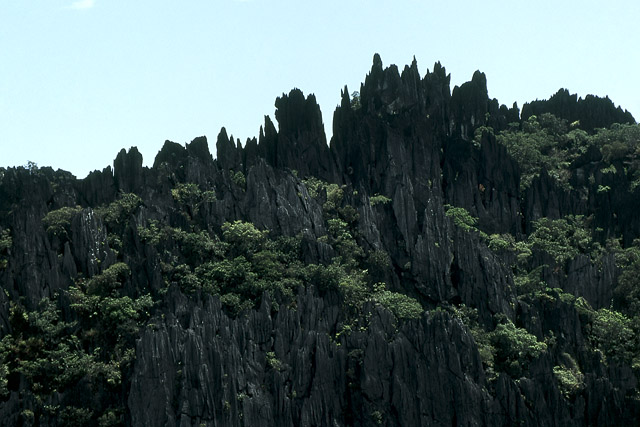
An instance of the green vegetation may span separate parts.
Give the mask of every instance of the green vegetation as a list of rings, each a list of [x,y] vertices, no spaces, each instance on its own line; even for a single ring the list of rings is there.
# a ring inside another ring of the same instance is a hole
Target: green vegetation
[[[299,237],[279,237],[275,240],[270,238],[267,230],[260,230],[250,223],[238,220],[222,224],[220,236],[197,229],[188,230],[163,226],[153,220],[145,227],[139,227],[138,232],[142,241],[157,248],[160,253],[164,254],[163,275],[167,284],[176,283],[184,292],[192,293],[201,291],[220,296],[221,301],[230,314],[239,315],[245,310],[258,305],[264,292],[269,293],[278,304],[291,304],[296,290],[300,285],[313,284],[322,292],[339,292],[349,313],[354,321],[361,316],[365,303],[372,301],[388,309],[400,320],[418,318],[422,312],[422,306],[413,298],[386,290],[383,284],[377,284],[374,277],[369,279],[368,266],[372,266],[372,272],[380,274],[389,266],[388,254],[380,251],[373,253],[367,258],[355,238],[357,215],[354,209],[344,204],[344,190],[339,186],[314,179],[308,181],[309,193],[322,198],[328,234],[320,239],[333,247],[337,255],[330,265],[302,264],[299,255],[301,241]],[[193,198],[173,196],[184,204],[193,206]],[[194,187],[181,187],[182,193],[197,194]],[[172,249],[176,245],[181,249],[180,257],[176,258]]]
[[[202,191],[196,183],[179,183],[170,191],[173,198],[183,209],[188,218],[194,218],[198,213],[203,204],[215,201],[215,192],[211,190]]]
[[[106,269],[103,273],[69,288],[68,295],[71,302],[70,306],[80,318],[87,337],[96,342],[102,343],[102,347],[110,349],[117,354],[124,354],[133,345],[132,341],[142,322],[150,315],[149,311],[153,304],[152,298],[148,294],[135,299],[121,294],[121,289],[130,274],[129,267],[123,263],[117,263]]]
[[[353,322],[357,322],[362,317],[365,303],[372,302],[386,308],[399,320],[419,319],[424,309],[416,299],[403,294],[387,290],[385,283],[378,281],[390,266],[389,255],[383,251],[373,251],[367,257],[356,239],[358,234],[356,226],[359,217],[356,211],[351,205],[345,204],[345,188],[334,184],[328,184],[316,178],[310,178],[303,181],[312,197],[323,200],[323,210],[327,225],[328,234],[319,239],[331,245],[338,255],[328,267],[308,265],[305,273],[310,283],[325,291],[336,290],[340,292]],[[369,198],[372,206],[378,203],[387,204],[392,200],[382,195],[376,195]]]
[[[558,365],[553,368],[554,377],[555,376],[562,394],[566,398],[570,398],[581,392],[584,387],[584,376],[574,359],[566,353],[564,353],[565,364]]]
[[[591,135],[581,129],[579,122],[568,125],[566,120],[558,118],[552,114],[546,113],[539,116],[531,116],[520,127],[517,123],[496,135],[499,142],[505,146],[511,155],[518,163],[522,172],[521,187],[523,191],[530,186],[534,178],[540,175],[543,168],[557,181],[561,188],[571,189],[569,166],[571,162],[587,152],[590,146],[598,148],[602,153],[604,165],[599,172],[603,174],[613,174],[624,173],[630,183],[630,191],[635,190],[640,183],[640,125],[614,124],[608,129],[597,129],[595,134]],[[601,186],[599,191],[604,193],[606,186]]]
[[[466,209],[459,207],[455,207],[447,204],[445,207],[446,212],[446,216],[452,219],[453,223],[458,227],[467,232],[472,231],[478,231],[477,226],[478,218],[472,216]]]
[[[522,123],[522,130],[516,125],[507,130],[497,134],[498,141],[506,147],[510,154],[520,165],[522,175],[521,180],[521,190],[524,190],[530,186],[534,178],[538,176],[543,168],[565,188],[569,187],[567,169],[571,161],[586,151],[586,146],[585,142],[588,138],[587,133],[579,129],[569,130],[566,120],[560,119],[549,113],[544,113],[540,117],[532,116],[526,121]]]
[[[478,219],[462,207],[444,205],[446,215],[457,230],[453,238],[470,232],[483,245],[468,257],[478,259],[488,277],[502,276],[507,295],[497,295],[497,284],[479,284],[492,301],[469,301],[469,295],[478,295],[467,278],[475,279],[462,262],[454,273],[458,246],[430,240],[428,250],[436,246],[452,278],[459,272],[462,279],[439,297],[424,291],[425,276],[419,276],[421,258],[413,256],[420,247],[398,250],[392,246],[403,239],[394,229],[374,240],[357,212],[369,212],[366,199],[372,207],[388,205],[393,200],[381,194],[357,194],[351,186],[325,182],[315,177],[305,178],[298,194],[309,207],[322,208],[322,215],[313,217],[313,231],[324,230],[316,242],[309,239],[313,232],[292,236],[278,235],[240,218],[255,212],[228,205],[229,196],[242,197],[248,183],[244,172],[231,170],[219,179],[232,186],[218,189],[226,198],[218,202],[212,183],[179,182],[178,173],[165,175],[161,195],[145,189],[145,200],[133,193],[121,193],[110,203],[93,209],[107,232],[108,247],[116,252],[102,258],[98,274],[83,272],[70,279],[76,269],[62,253],[46,261],[65,266],[65,283],[59,293],[36,304],[17,299],[10,302],[9,328],[0,342],[0,401],[15,391],[31,406],[21,409],[24,423],[45,425],[53,417],[66,425],[121,425],[126,415],[124,396],[135,356],[134,343],[149,318],[161,319],[170,288],[198,301],[210,295],[217,297],[228,316],[249,319],[248,311],[258,308],[267,295],[272,312],[298,309],[298,292],[313,287],[337,316],[330,334],[332,345],[346,346],[349,387],[357,387],[357,369],[365,351],[357,346],[376,312],[386,312],[395,327],[396,338],[430,316],[425,307],[464,324],[475,342],[469,354],[478,350],[490,394],[501,374],[517,382],[524,377],[533,378],[529,367],[547,366],[544,378],[553,380],[568,403],[586,392],[592,370],[610,367],[640,373],[640,240],[630,243],[633,236],[613,211],[611,221],[584,208],[600,201],[613,203],[622,193],[636,191],[640,183],[640,126],[618,125],[588,133],[550,114],[539,114],[499,132],[485,126],[477,129],[470,150],[479,150],[488,135],[495,135],[519,164],[522,173],[521,190],[526,191],[545,170],[574,203],[557,211],[594,213],[532,220],[540,213],[535,209],[513,227],[513,235],[502,231],[488,235],[478,228]],[[68,206],[48,212],[42,219],[51,246],[59,248],[68,241],[73,247],[71,225],[78,214],[91,213],[90,208]],[[580,297],[566,291],[585,275],[596,275],[614,285],[613,300],[591,304],[590,288]],[[12,273],[14,265],[7,269],[16,235],[3,223],[0,229],[0,275]],[[264,348],[264,367],[272,373],[288,371],[286,355]],[[242,389],[222,400],[226,412],[250,396]],[[65,394],[101,397],[71,404],[57,404],[57,396]],[[580,340],[580,349],[563,330],[569,320]],[[382,410],[373,410],[370,422],[383,423],[387,414]],[[354,110],[361,108],[359,95],[354,93],[350,104]],[[16,291],[8,287],[3,296],[10,300]],[[33,167],[36,179],[47,171]],[[592,263],[576,274],[573,267]],[[461,304],[470,303],[489,313]]]
[[[219,295],[224,306],[235,315],[258,304],[264,291],[290,300],[295,289],[302,283],[303,271],[299,258],[300,238],[280,237],[272,241],[268,236],[268,232],[259,230],[251,222],[235,221],[231,223],[224,223],[221,229],[221,236],[204,231],[187,231],[166,226],[161,229],[157,222],[150,222],[146,228],[139,228],[138,232],[145,243],[155,246],[163,256],[163,275],[167,284],[176,284],[185,292],[190,294],[201,291],[214,295]],[[175,257],[174,247],[180,248],[180,257]]]
[[[382,425],[383,423],[384,418],[382,412],[378,410],[376,410],[371,413],[371,417],[375,424],[378,425]]]
[[[451,306],[447,308],[453,316],[461,320],[469,329],[474,338],[487,376],[490,381],[494,381],[497,377],[497,373],[504,372],[516,379],[527,374],[529,363],[538,357],[547,350],[547,343],[539,342],[535,336],[529,333],[526,329],[515,326],[513,322],[501,313],[495,316],[497,324],[494,330],[486,330],[478,321],[478,309],[467,307],[463,304],[459,306]]]
[[[372,207],[377,205],[380,204],[384,205],[390,203],[392,200],[384,195],[376,194],[369,198],[370,204]]]
[[[8,382],[9,368],[5,361],[7,357],[6,352],[4,345],[0,341],[0,398],[5,397],[8,393]]]
[[[73,216],[80,212],[81,208],[79,207],[63,207],[59,209],[51,211],[45,215],[42,221],[48,234],[56,237],[62,241],[67,241],[71,232],[70,227]]]
[[[396,318],[405,320],[416,319],[420,318],[424,310],[417,300],[407,295],[386,290],[385,286],[383,283],[374,285],[372,300],[381,305],[394,314]]]
[[[640,355],[637,351],[639,347],[638,334],[634,332],[631,320],[623,314],[613,310],[607,309],[601,309],[594,312],[591,333],[591,339],[594,347],[600,351],[610,360],[619,362],[640,364]]]
[[[74,321],[65,321],[59,306],[63,300],[61,296],[54,301],[44,297],[35,311],[28,311],[19,304],[12,304],[10,312],[11,334],[5,335],[0,344],[0,395],[6,394],[10,386],[9,372],[21,373],[29,384],[23,398],[33,396],[38,403],[31,413],[32,418],[53,417],[67,421],[66,425],[84,425],[92,420],[105,425],[107,420],[115,421],[122,409],[109,406],[109,402],[118,402],[123,381],[134,357],[134,339],[140,327],[148,317],[152,302],[148,295],[133,299],[120,293],[122,283],[129,275],[129,268],[122,263],[112,265],[101,274],[90,279],[81,281],[67,292]],[[52,407],[46,403],[57,392],[71,391],[88,395],[101,394],[106,397],[87,406]]]
[[[541,218],[532,222],[533,230],[525,240],[517,242],[509,236],[489,236],[489,247],[499,254],[509,257],[515,254],[515,259],[511,266],[514,273],[514,280],[519,298],[529,304],[555,304],[560,301],[578,312],[589,339],[589,351],[599,352],[607,363],[626,364],[640,370],[640,320],[638,316],[640,304],[640,251],[636,245],[622,250],[618,240],[610,239],[603,245],[594,240],[585,217],[571,215],[558,219]],[[614,306],[607,309],[594,310],[582,297],[577,297],[558,288],[552,290],[545,281],[545,275],[565,272],[567,262],[580,254],[588,255],[592,263],[599,265],[607,254],[614,254],[621,271],[614,293]],[[504,371],[513,376],[522,374],[523,370],[519,363],[523,360],[531,360],[544,349],[544,343],[539,343],[524,330],[517,328],[509,322],[501,322],[491,334],[491,344],[495,349],[495,369]],[[567,355],[553,370],[563,395],[569,399],[582,391],[584,377],[576,362]],[[545,264],[534,264],[534,259],[549,263]]]
[[[361,108],[362,104],[361,106],[360,94],[358,91],[354,91],[351,95],[351,107],[353,110],[357,110]]]
[[[527,239],[528,246],[533,251],[540,251],[545,253],[552,257],[557,264],[563,264],[570,259],[574,258],[579,254],[588,252],[592,245],[592,240],[590,232],[586,228],[583,216],[570,216],[564,218],[553,220],[546,218],[542,218],[533,222],[534,231]]]
[[[22,412],[23,420],[42,423],[49,419],[55,419],[66,425],[120,425],[125,403],[121,399],[121,390],[134,357],[134,341],[141,326],[149,317],[153,302],[150,295],[134,297],[125,294],[123,286],[130,276],[130,268],[126,263],[118,262],[104,269],[101,273],[85,279],[79,278],[74,285],[52,299],[43,298],[35,310],[27,310],[20,301],[11,302],[10,317],[11,334],[5,334],[0,344],[0,396],[10,391],[20,390],[20,398],[35,402],[35,406]],[[124,193],[111,204],[95,209],[96,214],[101,217],[109,233],[109,241],[111,248],[120,248],[128,220],[142,204],[140,196]],[[42,222],[48,235],[60,244],[71,240],[71,225],[74,217],[82,210],[77,206],[52,210],[43,217]],[[88,399],[73,405],[49,405],[56,394],[65,392],[89,396],[102,396],[95,401]],[[4,230],[0,236],[0,256],[5,257],[12,244],[9,230]],[[18,387],[16,375],[21,375],[27,384],[27,388]]]
[[[640,240],[632,246],[622,250],[619,239],[610,239],[604,244],[595,241],[586,219],[582,216],[569,216],[558,219],[541,218],[532,222],[533,231],[521,242],[508,235],[490,235],[488,241],[489,247],[498,255],[512,259],[511,265],[519,299],[527,304],[565,304],[579,314],[589,341],[588,351],[600,353],[605,363],[632,366],[636,371],[640,370],[640,271]],[[526,374],[525,362],[533,360],[546,350],[546,345],[525,330],[517,327],[509,320],[501,319],[494,331],[488,332],[478,328],[473,322],[465,322],[472,330],[488,372],[503,371],[514,377]],[[606,254],[614,254],[617,266],[621,269],[616,288],[612,307],[595,310],[581,297],[577,297],[558,288],[551,289],[545,281],[546,275],[565,272],[567,262],[580,254],[588,255],[592,263],[599,266]],[[584,385],[584,375],[575,361],[566,353],[553,370],[562,394],[569,399],[582,392]],[[549,264],[534,264],[535,259]],[[473,222],[467,220],[466,224],[473,227]],[[486,347],[488,336],[490,346]]]
[[[277,371],[281,370],[283,366],[282,367],[282,362],[276,357],[275,352],[271,351],[266,353],[266,362],[268,367]]]
[[[636,239],[631,247],[624,250],[620,250],[616,251],[616,255],[618,267],[623,269],[618,279],[618,283],[614,291],[614,302],[616,307],[629,316],[640,316],[640,240]]]
[[[246,178],[243,172],[242,171],[238,171],[234,173],[232,170],[231,178],[235,185],[236,185],[242,189],[243,191],[246,190]]]
[[[313,198],[317,198],[321,195],[321,191],[325,190],[327,183],[315,177],[312,176],[302,180],[309,194]]]
[[[504,319],[490,335],[490,340],[491,344],[495,349],[495,366],[497,370],[503,371],[516,378],[520,377],[525,371],[530,361],[538,357],[547,349],[547,345],[543,342],[539,342],[534,335],[528,333],[525,329],[517,327],[508,319]]]
[[[510,234],[492,234],[488,236],[488,240],[487,244],[490,249],[495,252],[498,253],[515,252],[517,249],[515,238]]]
[[[36,162],[31,161],[29,160],[25,166],[24,164],[24,168],[28,170],[31,173],[29,174],[34,174],[38,172],[39,168]]]
[[[109,204],[95,208],[94,211],[102,220],[108,231],[107,240],[110,248],[117,253],[122,250],[123,238],[126,227],[130,219],[138,210],[143,204],[142,199],[137,195],[133,193],[121,193],[117,199]]]
[[[222,227],[222,232],[224,240],[231,245],[234,253],[238,255],[246,253],[254,253],[259,251],[263,248],[266,241],[268,232],[258,230],[252,223],[250,223],[237,220],[232,223],[225,223]]]
[[[484,329],[478,322],[478,309],[469,307],[464,304],[457,306],[451,306],[447,307],[450,311],[452,316],[460,320],[470,331],[478,348],[478,351],[483,364],[484,369],[490,381],[495,380],[496,376],[494,359],[496,351],[491,342],[491,334]]]
[[[110,228],[115,229],[122,228],[129,218],[142,204],[142,199],[137,195],[133,193],[122,193],[119,198],[107,206],[100,207],[95,210],[97,214],[101,216],[103,220]]]
[[[329,215],[337,213],[338,209],[341,207],[344,195],[344,192],[342,188],[336,184],[330,184],[323,186],[326,193],[326,200],[323,206],[323,210]]]
[[[567,262],[581,254],[590,255],[595,263],[602,254],[602,247],[594,241],[583,216],[574,216],[570,215],[563,218],[552,220],[548,218],[541,218],[532,222],[533,230],[525,240],[517,241],[511,234],[495,234],[488,236],[487,241],[488,247],[498,255],[507,258],[514,274],[514,281],[519,295],[529,294],[546,290],[546,284],[542,277],[544,268],[553,265],[556,273],[563,272]],[[532,264],[535,255],[541,256],[546,264],[536,265]]]
[[[6,269],[8,262],[8,257],[13,243],[11,235],[11,231],[8,229],[0,231],[0,270]]]
[[[465,208],[457,207],[447,204],[444,205],[445,211],[445,215],[452,220],[455,226],[466,232],[472,232],[477,233],[482,239],[486,240],[490,238],[485,232],[477,228],[478,218],[471,215]]]
[[[620,161],[632,168],[637,172],[640,159],[640,125],[618,124],[614,124],[608,129],[598,129],[595,135],[591,138],[591,142],[599,148],[602,152],[604,161],[608,163]]]
[[[346,187],[338,185],[334,183],[328,183],[313,177],[302,180],[310,196],[320,201],[322,204],[325,219],[334,219],[338,218],[352,225],[358,220],[358,216],[357,212],[353,206],[344,203],[344,199]]]

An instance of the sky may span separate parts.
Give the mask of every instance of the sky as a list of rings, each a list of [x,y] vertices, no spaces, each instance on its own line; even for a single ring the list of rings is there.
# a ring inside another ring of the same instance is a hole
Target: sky
[[[331,133],[332,117],[344,85],[355,92],[371,68],[374,53],[380,53],[384,67],[394,63],[401,69],[415,57],[422,77],[439,60],[451,76],[452,88],[469,80],[476,69],[486,72],[489,96],[507,105],[548,98],[562,87],[582,97],[591,94],[610,98],[640,120],[639,0],[591,0],[535,1],[327,0],[314,2],[286,0],[0,0],[0,167],[27,165],[28,161],[70,171],[79,178],[112,164],[119,150],[136,146],[144,156],[144,165],[150,165],[166,139],[184,144],[205,134],[215,157],[215,140],[222,126],[244,143],[247,138],[257,136],[266,114],[274,118],[275,98],[295,88],[317,95],[328,137]]]

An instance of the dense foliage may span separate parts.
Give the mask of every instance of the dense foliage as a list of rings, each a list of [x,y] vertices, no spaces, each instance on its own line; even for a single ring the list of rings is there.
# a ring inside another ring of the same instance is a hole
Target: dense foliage
[[[560,354],[553,370],[558,387],[565,398],[572,399],[584,389],[584,377],[580,363],[589,359],[588,353],[598,355],[608,364],[631,366],[637,376],[640,371],[640,240],[627,239],[601,223],[602,219],[594,215],[569,215],[559,218],[539,217],[528,224],[529,233],[519,236],[508,234],[486,234],[478,227],[479,221],[464,208],[446,205],[446,214],[459,229],[477,234],[512,270],[516,293],[521,303],[545,306],[552,304],[570,305],[579,314],[588,342],[587,348],[569,350],[558,342],[552,330],[538,337],[498,314],[493,326],[479,325],[476,313],[464,307],[453,308],[453,312],[470,328],[478,345],[485,368],[494,380],[500,371],[516,377],[526,376],[527,365],[543,354]],[[560,191],[578,195],[578,199],[601,201],[606,194],[614,191],[628,198],[638,197],[636,189],[640,184],[640,126],[635,124],[613,124],[609,129],[599,128],[586,132],[578,121],[570,123],[544,111],[540,116],[531,115],[520,123],[512,123],[503,131],[495,132],[495,136],[517,162],[522,173],[520,188],[524,196],[529,187],[545,173]],[[616,270],[613,296],[610,307],[595,309],[581,296],[574,295],[557,286],[564,286],[572,261],[585,256],[589,263],[601,271],[607,259],[615,259]],[[478,149],[482,133],[494,135],[494,129],[483,127],[476,130],[477,137],[473,142]],[[583,178],[575,170],[589,163],[590,174]],[[638,401],[638,394],[629,398]]]

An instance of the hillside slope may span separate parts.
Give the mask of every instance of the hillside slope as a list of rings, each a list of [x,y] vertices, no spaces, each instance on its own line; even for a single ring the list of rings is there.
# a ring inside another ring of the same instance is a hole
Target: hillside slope
[[[328,145],[316,99],[295,89],[276,100],[276,126],[268,116],[258,138],[241,144],[222,130],[217,138],[215,160],[204,136],[184,146],[167,141],[148,169],[136,147],[119,152],[113,165],[80,180],[65,172],[35,166],[0,169],[0,407],[0,419],[6,425],[131,425],[136,426],[363,425],[407,426],[412,425],[636,425],[640,420],[640,214],[640,128],[629,113],[598,97],[579,99],[562,90],[549,100],[525,105],[522,120],[517,105],[509,108],[488,97],[485,74],[476,71],[471,81],[451,90],[449,76],[439,62],[422,78],[414,61],[401,72],[394,66],[384,68],[378,55],[358,94],[345,89],[334,113],[333,137]]]

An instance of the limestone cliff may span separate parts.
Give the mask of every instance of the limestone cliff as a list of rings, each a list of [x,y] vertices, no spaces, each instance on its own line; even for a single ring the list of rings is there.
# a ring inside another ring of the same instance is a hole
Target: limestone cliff
[[[268,116],[258,138],[241,145],[223,129],[217,137],[215,160],[205,136],[183,146],[167,140],[149,169],[135,147],[119,152],[113,165],[82,179],[48,168],[9,168],[0,170],[0,308],[0,425],[250,426],[445,425],[633,425],[639,423],[637,329],[629,306],[613,305],[633,263],[633,241],[640,236],[634,150],[617,157],[594,142],[564,166],[569,186],[543,168],[527,188],[521,188],[521,166],[499,138],[510,125],[524,127],[533,114],[555,113],[566,120],[591,116],[588,103],[556,109],[561,92],[545,104],[533,103],[523,108],[523,116],[488,97],[486,75],[476,71],[471,81],[451,90],[449,76],[439,62],[421,78],[415,61],[401,72],[376,56],[356,99],[345,88],[334,114],[333,136],[327,145],[321,113],[314,97],[295,90],[275,100],[277,127]],[[559,254],[544,245],[543,227],[548,225],[552,247],[559,226],[568,248]],[[600,330],[611,324],[625,326],[625,341],[607,340]],[[590,119],[586,130],[614,123],[620,114],[607,113],[602,120]]]

